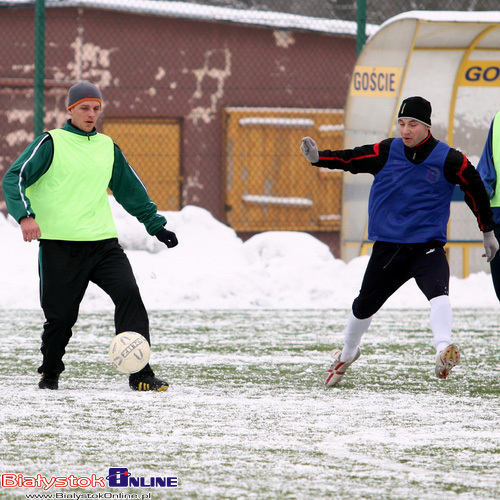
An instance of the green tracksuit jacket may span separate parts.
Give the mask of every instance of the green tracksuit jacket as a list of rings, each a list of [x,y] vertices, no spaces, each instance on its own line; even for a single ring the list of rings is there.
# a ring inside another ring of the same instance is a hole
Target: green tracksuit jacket
[[[65,209],[65,203],[55,203],[56,208],[50,212],[54,218],[63,219],[63,223],[57,222],[55,231],[51,235],[51,225],[45,222],[46,216],[40,218],[40,224],[43,240],[45,224],[47,231],[46,239],[57,239],[79,241],[98,240],[116,236],[113,223],[101,224],[105,229],[99,226],[103,219],[110,217],[109,206],[95,202],[96,198],[102,199],[109,187],[117,201],[132,215],[144,224],[149,234],[153,235],[159,232],[166,223],[166,219],[157,212],[157,208],[150,198],[144,185],[119,148],[106,136],[95,131],[87,133],[76,128],[68,121],[62,129],[82,137],[85,141],[77,140],[79,150],[74,152],[79,161],[75,161],[75,180],[67,182],[72,165],[68,166],[69,150],[65,151],[62,164],[59,155],[54,155],[54,140],[49,133],[45,133],[35,139],[24,151],[5,174],[2,184],[8,211],[18,222],[25,217],[36,217],[36,202],[32,204],[29,195],[36,196],[37,188],[45,182],[50,182],[59,189],[60,199],[69,201],[66,205],[70,207],[72,197],[83,197],[89,204],[79,202],[75,205],[88,210],[88,216]],[[88,183],[84,172],[79,171],[85,168],[86,145],[89,144],[88,153],[88,162],[93,162],[91,152],[99,151],[90,142],[94,139],[104,145],[102,150],[108,158],[102,162],[106,172],[105,176],[100,172],[101,182],[93,185],[89,174]],[[54,168],[63,164],[62,172],[60,182]],[[45,187],[44,203],[51,199]],[[64,148],[71,148],[73,141],[69,140]],[[93,209],[100,214],[92,220]],[[94,196],[96,190],[101,190],[100,196]],[[109,143],[109,147],[106,151],[106,139]],[[60,187],[63,181],[68,187]],[[52,165],[54,169],[46,176]]]

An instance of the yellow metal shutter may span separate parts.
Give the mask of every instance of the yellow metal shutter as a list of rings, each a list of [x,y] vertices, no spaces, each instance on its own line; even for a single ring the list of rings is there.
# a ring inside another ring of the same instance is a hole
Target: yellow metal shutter
[[[176,120],[164,119],[132,119],[106,118],[103,127],[103,132],[111,137],[122,150],[131,166],[135,169],[146,186],[150,197],[157,205],[159,210],[171,210],[175,211],[181,208],[180,194],[181,190],[180,157],[180,125]]]
[[[226,221],[237,231],[246,232],[273,230],[336,231],[340,228],[341,215],[342,173],[313,167],[305,159],[299,149],[302,137],[309,136],[315,138],[320,149],[341,149],[343,140],[343,110],[319,110],[244,108],[226,108],[225,113],[225,195]]]

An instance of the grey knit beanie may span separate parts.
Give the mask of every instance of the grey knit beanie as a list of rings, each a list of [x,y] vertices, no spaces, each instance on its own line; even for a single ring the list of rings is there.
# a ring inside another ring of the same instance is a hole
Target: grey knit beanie
[[[72,86],[69,90],[68,97],[68,103],[67,108],[68,110],[72,108],[76,105],[83,101],[88,100],[93,100],[99,102],[102,110],[102,96],[100,90],[96,86],[89,82],[85,81],[81,81]]]

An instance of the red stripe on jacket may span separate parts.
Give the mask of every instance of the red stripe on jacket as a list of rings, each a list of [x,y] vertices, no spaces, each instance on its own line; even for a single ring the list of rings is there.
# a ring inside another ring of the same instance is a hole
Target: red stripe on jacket
[[[374,144],[373,148],[374,150],[374,154],[361,156],[359,157],[354,157],[348,160],[343,159],[338,157],[326,157],[320,156],[318,162],[319,160],[332,161],[339,161],[346,164],[356,160],[363,160],[367,158],[371,158],[379,156],[380,145],[380,141],[379,143]]]

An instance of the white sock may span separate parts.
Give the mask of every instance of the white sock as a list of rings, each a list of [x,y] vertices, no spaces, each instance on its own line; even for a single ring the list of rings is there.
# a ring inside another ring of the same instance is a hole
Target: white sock
[[[434,339],[434,346],[437,352],[439,352],[451,344],[452,330],[452,310],[450,301],[448,295],[444,295],[433,298],[429,301],[431,306],[430,317],[430,324]]]
[[[362,335],[366,332],[370,325],[372,318],[360,319],[356,318],[351,310],[344,333],[344,346],[340,357],[340,361],[348,361],[354,358],[357,352]]]

